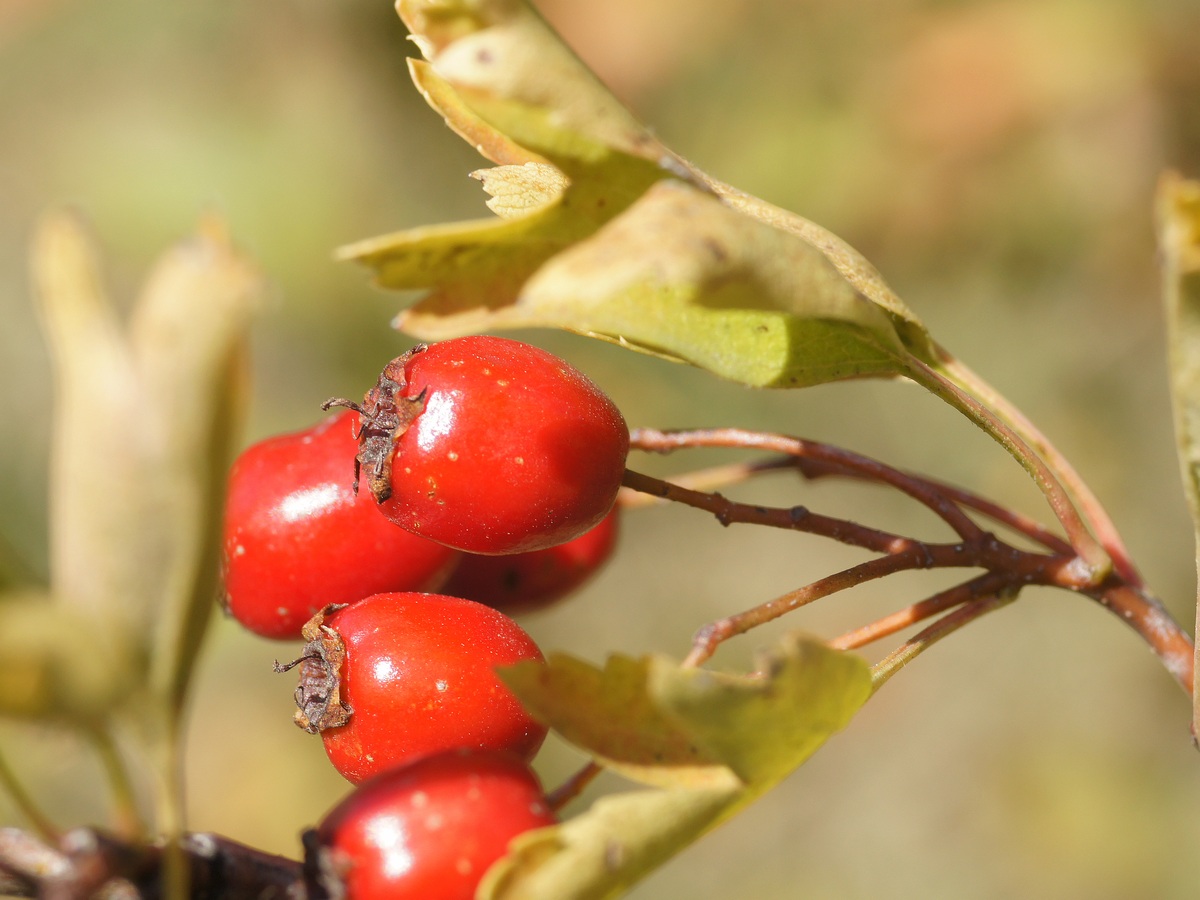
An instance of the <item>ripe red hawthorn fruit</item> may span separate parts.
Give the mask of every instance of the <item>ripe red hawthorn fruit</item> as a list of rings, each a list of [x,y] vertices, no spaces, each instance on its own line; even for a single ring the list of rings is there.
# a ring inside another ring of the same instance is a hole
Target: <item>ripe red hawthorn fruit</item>
[[[618,533],[618,508],[614,507],[600,523],[581,536],[560,545],[525,553],[494,556],[462,554],[442,592],[480,602],[511,615],[545,608],[576,590],[599,570],[614,552]]]
[[[492,608],[461,598],[419,593],[383,593],[315,617],[305,627],[306,647],[298,661],[302,672],[296,693],[298,725],[311,733],[320,733],[331,764],[347,779],[356,783],[387,769],[422,756],[461,748],[509,752],[527,761],[533,759],[548,729],[532,718],[494,672],[497,667],[544,658],[536,644],[517,623]]]
[[[409,765],[393,769],[362,784],[327,815],[308,842],[318,856],[316,869],[325,883],[327,895],[355,900],[471,900],[485,871],[504,854],[510,841],[521,833],[556,823],[536,777],[521,760],[504,753],[455,752],[426,757]]]
[[[226,608],[247,628],[267,638],[299,640],[304,623],[327,604],[349,603],[382,591],[418,591],[435,589],[447,578],[456,555],[451,549],[396,528],[379,515],[371,498],[354,492],[349,466],[358,448],[356,413],[344,412],[329,418],[310,429],[268,439],[249,447],[235,462],[229,476],[224,524],[223,563]]]
[[[629,443],[627,425],[614,403],[581,372],[544,350],[512,340],[477,335],[419,347],[390,362],[362,404],[336,398],[326,404],[347,406],[362,413],[364,425],[356,464],[386,516],[406,530],[474,554],[524,553],[569,541],[596,525],[610,511],[622,480]]]

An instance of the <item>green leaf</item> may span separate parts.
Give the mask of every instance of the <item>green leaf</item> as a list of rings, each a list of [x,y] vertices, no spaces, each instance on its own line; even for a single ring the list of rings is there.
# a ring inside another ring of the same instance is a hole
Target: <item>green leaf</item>
[[[792,635],[761,659],[759,671],[747,676],[686,667],[659,656],[636,660],[620,655],[611,656],[602,670],[564,654],[553,654],[545,664],[529,663],[500,670],[502,677],[535,716],[610,768],[631,779],[655,786],[686,787],[724,783],[727,771],[749,786],[773,783],[803,762],[825,739],[845,725],[871,694],[870,669],[858,656],[833,650],[817,639]]]
[[[421,303],[397,317],[397,327],[424,340],[437,340],[494,327],[518,327],[529,317],[514,305],[527,279],[559,251],[591,235],[627,207],[662,173],[635,160],[624,166],[618,159],[600,180],[583,179],[568,183],[547,173],[544,168],[513,167],[482,178],[486,185],[511,197],[521,195],[530,212],[515,216],[509,203],[508,217],[418,228],[357,243],[340,249],[337,256],[372,267],[379,285],[392,289],[434,288]]]
[[[412,61],[413,81],[449,125],[486,157],[497,163],[521,163],[536,159],[535,151],[575,176],[595,177],[596,162],[614,151],[648,160],[680,179],[700,185],[723,199],[729,206],[772,227],[795,235],[818,249],[861,294],[889,313],[905,346],[925,362],[935,360],[933,342],[920,321],[861,254],[822,226],[715,180],[677,156],[632,115],[583,64],[527,3],[508,0],[400,0],[396,7],[431,66]]]
[[[931,340],[918,320],[863,257],[827,230],[709,178],[672,153],[624,108],[526,3],[513,0],[402,0],[396,6],[428,62],[411,61],[413,82],[450,126],[500,168],[476,173],[492,197],[487,205],[503,219],[413,229],[348,246],[338,254],[374,268],[380,286],[397,289],[429,289],[430,293],[395,319],[396,327],[422,340],[439,340],[485,330],[535,326],[564,328],[700,367],[754,386],[797,387],[839,379],[906,374],[910,353],[928,361],[936,356]]]
[[[621,156],[639,158],[656,166],[679,167],[678,161],[599,81],[528,3],[507,0],[399,0],[396,7],[417,45],[438,76],[453,89],[458,98],[446,105],[467,108],[472,116],[516,144],[552,162],[571,177]],[[454,115],[452,125],[465,117]]]
[[[865,661],[811,638],[791,635],[763,659],[761,670],[751,675],[734,675],[684,667],[660,657],[640,659],[612,656],[602,670],[564,655],[553,655],[545,665],[525,664],[501,671],[504,678],[533,713],[620,774],[663,789],[628,792],[601,798],[587,811],[558,826],[533,832],[514,841],[508,856],[488,871],[477,896],[491,900],[550,897],[577,900],[614,896],[762,794],[811,756],[833,733],[845,726],[871,694],[871,676]]]
[[[926,363],[934,363],[940,358],[935,342],[918,317],[889,286],[878,271],[862,254],[839,237],[821,226],[795,213],[785,210],[716,180],[697,170],[691,169],[698,180],[733,208],[766,224],[799,237],[823,254],[850,284],[866,298],[880,307],[888,314],[901,341],[907,350]]]
[[[628,792],[601,798],[586,812],[556,827],[532,831],[515,839],[508,855],[489,869],[476,893],[478,900],[591,900],[616,896],[736,811],[747,793],[733,784],[696,790],[677,789]]]
[[[784,637],[779,646],[762,655],[756,672],[746,676],[676,666],[656,658],[647,687],[654,700],[701,748],[732,770],[746,784],[761,788],[775,784],[811,756],[833,734],[845,727],[873,692],[869,668],[859,656],[833,650],[820,640],[795,634]]]
[[[1187,180],[1169,173],[1161,180],[1157,200],[1158,240],[1163,269],[1163,284],[1167,318],[1169,359],[1177,448],[1185,490],[1194,525],[1198,578],[1200,582],[1200,181]],[[1193,731],[1200,726],[1200,692],[1194,683]],[[1200,590],[1198,586],[1197,601],[1197,622],[1200,627]],[[1200,644],[1198,644],[1196,664],[1200,664]],[[1200,673],[1200,665],[1193,672]]]
[[[713,196],[676,180],[655,184],[631,208],[592,237],[558,254],[527,282],[516,303],[527,324],[554,325],[686,361],[730,379],[756,386],[794,387],[853,377],[896,374],[904,370],[905,349],[886,311],[860,294],[817,249],[802,239],[737,212]]]
[[[488,160],[501,165],[521,165],[528,162],[544,162],[540,157],[526,150],[487,123],[471,110],[454,89],[434,72],[432,67],[424,61],[410,58],[408,64],[411,79],[428,104],[443,117],[449,127]]]
[[[487,205],[500,218],[520,218],[538,209],[559,202],[570,183],[559,170],[546,163],[528,162],[520,166],[501,166],[472,172],[470,176],[480,181],[484,189],[490,196]]]
[[[817,249],[793,234],[770,227],[731,209],[712,196],[674,180],[658,182],[618,217],[600,227],[616,205],[589,184],[568,186],[559,199],[516,218],[419,229],[349,247],[344,254],[375,267],[381,284],[403,289],[436,283],[435,291],[397,319],[402,329],[424,340],[437,340],[487,328],[553,326],[584,333],[703,367],[720,375],[752,385],[792,387],[866,375],[892,375],[904,370],[905,349],[886,310],[862,296]],[[548,197],[558,184],[538,167],[496,170],[506,196],[523,196],[531,206]]]
[[[553,725],[563,738],[586,750],[607,767],[637,782],[661,787],[727,784],[733,773],[717,759],[704,751],[656,702],[648,689],[653,660],[635,659],[620,655],[610,656],[602,670],[565,654],[555,653],[543,664],[529,662],[501,670],[500,674],[536,717]]]

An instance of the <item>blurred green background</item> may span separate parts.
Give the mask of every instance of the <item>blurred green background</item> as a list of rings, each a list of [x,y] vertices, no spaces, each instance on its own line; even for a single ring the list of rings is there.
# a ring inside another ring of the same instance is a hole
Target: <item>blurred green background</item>
[[[1151,215],[1153,185],[1164,166],[1200,176],[1200,6],[1192,0],[1026,0],[1018,2],[751,0],[554,0],[539,7],[604,79],[674,148],[717,176],[826,225],[866,253],[939,338],[1039,422],[1105,500],[1150,580],[1180,620],[1191,622],[1195,563],[1172,447]],[[408,83],[403,56],[413,52],[389,3],[372,0],[184,0],[5,0],[0,5],[0,557],[7,580],[45,577],[46,461],[52,385],[26,278],[26,243],[40,210],[67,201],[87,212],[109,255],[112,290],[127,303],[156,254],[207,210],[219,211],[273,280],[274,299],[254,332],[255,382],[246,442],[313,423],[326,396],[359,394],[408,342],[388,327],[403,299],[372,290],[365,273],[330,259],[336,245],[411,225],[487,214],[470,171],[484,164],[429,111]],[[639,886],[632,897],[839,898],[1188,898],[1200,895],[1200,758],[1189,742],[1186,700],[1132,633],[1084,599],[1033,590],[1019,603],[937,647],[890,684],[850,727],[778,790]],[[634,426],[752,426],[824,439],[956,481],[1043,517],[1046,512],[1014,463],[936,401],[901,383],[839,384],[793,393],[756,392],[568,334],[519,334],[569,357],[611,392]],[[656,509],[629,516],[619,557],[580,597],[523,622],[542,645],[600,661],[608,650],[683,654],[697,625],[764,600],[861,557],[801,536],[724,528],[688,509]],[[313,741],[290,724],[292,680],[270,674],[271,659],[294,654],[219,622],[203,666],[191,727],[191,823],[280,853],[298,854],[297,834],[348,789]],[[97,819],[103,807],[96,766],[74,740],[56,731],[0,722],[0,742],[49,808],[68,825]],[[833,635],[931,592],[945,579],[897,578],[833,599],[723,648],[718,663],[738,667],[784,626]],[[898,499],[861,488],[799,485],[780,476],[745,494],[920,533],[930,521]],[[580,762],[570,749],[551,743],[538,765],[555,784]],[[657,474],[697,467],[723,456],[632,461]],[[16,813],[0,795],[0,824],[16,824]]]

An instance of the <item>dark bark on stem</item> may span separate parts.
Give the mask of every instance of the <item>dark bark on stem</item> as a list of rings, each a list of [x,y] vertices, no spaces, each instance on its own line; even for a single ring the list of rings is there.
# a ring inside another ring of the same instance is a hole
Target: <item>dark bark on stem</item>
[[[35,896],[52,900],[86,900],[93,897],[155,899],[163,896],[162,881],[165,852],[162,846],[123,841],[98,830],[80,828],[66,833],[55,848],[41,842],[17,828],[0,829],[0,887],[14,896]],[[179,848],[189,871],[189,897],[193,900],[304,900],[308,896],[303,880],[302,863],[260,851],[215,834],[191,834],[184,836]]]

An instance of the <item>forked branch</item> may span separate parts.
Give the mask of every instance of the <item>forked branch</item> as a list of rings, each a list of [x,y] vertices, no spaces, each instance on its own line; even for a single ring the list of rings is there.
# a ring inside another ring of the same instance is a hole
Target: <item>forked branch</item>
[[[1145,640],[1179,684],[1190,693],[1192,681],[1192,640],[1157,599],[1147,591],[1126,559],[1098,581],[1091,549],[1076,530],[1070,541],[1038,522],[977,494],[894,468],[876,460],[830,445],[795,437],[733,429],[665,431],[638,428],[631,433],[632,448],[664,454],[684,449],[720,447],[768,451],[779,456],[756,462],[742,462],[691,473],[671,482],[629,470],[624,478],[625,487],[653,500],[677,502],[710,512],[721,524],[750,523],[814,534],[878,554],[875,558],[828,576],[749,609],[705,625],[697,633],[685,664],[698,666],[710,658],[721,643],[802,606],[870,580],[906,570],[944,568],[983,570],[979,575],[833,640],[833,645],[846,649],[861,647],[942,613],[946,615],[880,663],[887,677],[924,648],[986,612],[1008,603],[1030,584],[1056,587],[1089,596],[1118,616]],[[960,539],[952,543],[929,542],[816,513],[804,506],[778,507],[741,503],[706,489],[737,483],[791,466],[808,479],[839,477],[871,482],[900,491],[934,512]],[[1038,549],[1024,549],[996,536],[971,518],[972,511],[1031,541]],[[1109,549],[1121,548],[1109,522],[1102,531]],[[626,499],[626,505],[639,505],[637,499]]]

